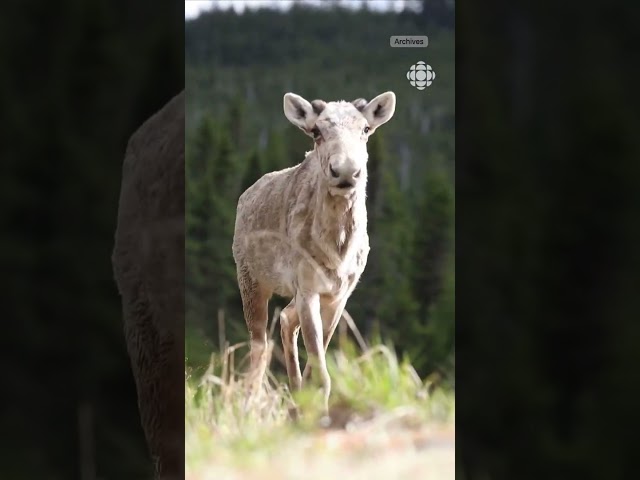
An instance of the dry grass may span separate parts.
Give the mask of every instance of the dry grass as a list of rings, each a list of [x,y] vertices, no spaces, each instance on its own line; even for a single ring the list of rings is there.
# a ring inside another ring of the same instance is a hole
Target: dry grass
[[[311,386],[292,396],[285,382],[268,369],[276,346],[271,342],[263,363],[265,375],[262,382],[244,375],[247,345],[243,344],[231,346],[220,340],[225,349],[223,355],[213,355],[208,370],[198,379],[187,372],[185,391],[185,432],[186,476],[188,480],[222,478],[226,480],[243,479],[326,479],[345,474],[350,479],[454,479],[454,427],[455,403],[452,392],[433,387],[431,381],[422,381],[408,363],[398,361],[392,349],[382,345],[373,346],[358,354],[354,345],[342,342],[341,350],[330,351],[327,358],[332,381],[329,417],[321,417],[321,394]],[[302,415],[295,421],[291,419],[290,409],[297,404]],[[241,351],[245,353],[244,359],[237,363]]]

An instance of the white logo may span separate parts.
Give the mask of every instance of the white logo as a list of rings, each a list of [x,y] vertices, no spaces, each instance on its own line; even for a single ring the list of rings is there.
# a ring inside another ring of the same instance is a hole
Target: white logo
[[[424,61],[419,61],[414,65],[412,65],[407,73],[407,78],[412,86],[416,87],[419,90],[423,90],[427,87],[431,85],[436,76],[430,65],[426,65]]]

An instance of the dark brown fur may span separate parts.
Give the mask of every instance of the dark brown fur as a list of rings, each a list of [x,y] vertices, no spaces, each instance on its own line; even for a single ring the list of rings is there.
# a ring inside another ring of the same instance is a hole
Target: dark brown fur
[[[123,173],[114,250],[112,256],[113,271],[122,300],[125,339],[137,390],[141,422],[150,452],[155,464],[155,478],[164,480],[183,478],[184,472],[184,191],[184,92],[174,98],[161,110],[142,125],[129,141],[123,167]]]

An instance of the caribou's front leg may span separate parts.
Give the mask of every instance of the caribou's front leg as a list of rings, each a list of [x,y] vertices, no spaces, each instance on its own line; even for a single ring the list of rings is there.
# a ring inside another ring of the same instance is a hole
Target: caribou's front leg
[[[322,319],[320,311],[320,298],[318,293],[298,292],[296,296],[296,309],[299,315],[303,338],[308,357],[308,362],[315,366],[314,371],[318,372],[324,393],[324,406],[325,412],[328,412],[328,402],[331,386],[331,382],[326,364],[325,353],[323,346],[323,332]]]
[[[348,296],[345,296],[344,298],[336,300],[330,299],[321,299],[320,308],[323,327],[323,348],[326,359],[326,354],[329,345],[343,312],[347,302]],[[309,376],[311,372],[311,363],[308,361],[305,366],[304,372],[302,376],[303,380],[306,380]]]
[[[358,277],[352,275],[349,282],[349,288],[345,295],[337,299],[331,298],[321,299],[321,315],[323,324],[324,350],[326,355],[328,347],[338,325],[346,306],[347,301],[351,295],[357,283]],[[303,380],[307,379],[311,371],[311,364],[307,362],[302,376]]]

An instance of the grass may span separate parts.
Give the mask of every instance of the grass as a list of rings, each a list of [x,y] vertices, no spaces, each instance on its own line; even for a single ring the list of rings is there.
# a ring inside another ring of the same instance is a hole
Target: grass
[[[398,360],[391,348],[379,343],[359,354],[353,344],[342,344],[342,349],[329,352],[327,358],[332,384],[329,416],[322,416],[320,391],[310,386],[292,396],[288,389],[286,379],[266,367],[274,350],[272,342],[263,366],[266,375],[261,383],[246,377],[246,345],[227,346],[222,355],[213,355],[208,370],[202,375],[195,375],[193,369],[187,369],[185,384],[185,447],[187,480],[223,479],[324,479],[346,474],[351,479],[384,480],[417,478],[452,479],[454,475],[454,455],[453,451],[455,404],[453,393],[420,379],[408,362]],[[294,404],[299,406],[300,416],[297,421],[292,420],[289,413]],[[239,364],[240,352],[245,354]]]

